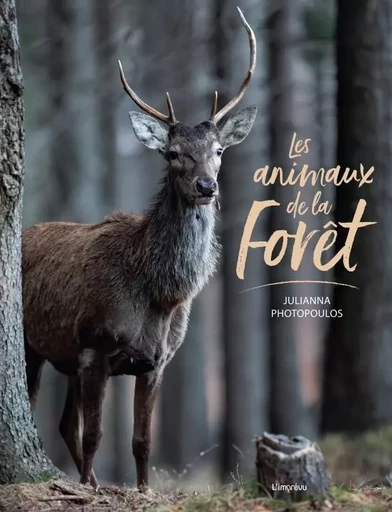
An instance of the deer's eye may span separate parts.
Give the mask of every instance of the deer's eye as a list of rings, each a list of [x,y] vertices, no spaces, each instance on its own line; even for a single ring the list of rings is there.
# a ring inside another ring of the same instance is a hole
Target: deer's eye
[[[168,151],[167,156],[168,160],[172,161],[173,160],[177,159],[178,157],[178,153],[175,151]]]
[[[224,149],[220,148],[218,149],[217,150],[217,154],[220,158],[222,156],[223,150]]]

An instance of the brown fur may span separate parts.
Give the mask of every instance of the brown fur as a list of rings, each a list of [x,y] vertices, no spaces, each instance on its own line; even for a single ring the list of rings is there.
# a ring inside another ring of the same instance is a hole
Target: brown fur
[[[139,113],[130,114],[136,136],[146,145],[161,152],[168,162],[160,191],[145,215],[115,214],[99,224],[45,223],[26,229],[23,234],[23,299],[25,330],[27,374],[30,399],[33,406],[37,395],[42,366],[47,359],[61,372],[68,375],[69,385],[60,431],[81,474],[81,482],[98,486],[92,466],[93,459],[100,442],[102,406],[107,380],[111,375],[128,374],[137,376],[135,389],[133,447],[139,487],[147,486],[151,415],[165,367],[184,340],[192,300],[204,286],[215,269],[218,247],[215,237],[215,206],[218,194],[217,177],[224,148],[242,141],[250,131],[256,112],[256,107],[249,107],[229,118],[220,128],[210,121],[191,127],[178,123],[166,132],[154,119]],[[79,435],[83,423],[83,436]]]
[[[101,438],[101,408],[107,379],[110,375],[129,374],[138,376],[135,395],[134,453],[138,470],[138,486],[148,484],[147,465],[149,446],[149,423],[153,405],[165,366],[184,339],[192,299],[215,268],[214,204],[190,207],[181,202],[167,178],[153,205],[143,217],[127,214],[115,214],[100,224],[46,223],[27,228],[23,234],[23,286],[27,373],[30,397],[33,405],[36,398],[42,366],[46,359],[69,378],[69,388],[60,430],[81,474],[81,482],[89,481],[96,487],[97,483],[92,467],[92,460]],[[77,436],[83,415],[83,440]],[[88,362],[83,361],[86,350],[93,355]]]

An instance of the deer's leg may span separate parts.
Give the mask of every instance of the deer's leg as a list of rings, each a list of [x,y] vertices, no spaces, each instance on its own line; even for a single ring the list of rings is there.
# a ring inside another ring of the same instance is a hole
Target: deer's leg
[[[163,366],[153,371],[142,375],[136,378],[134,405],[134,428],[132,445],[136,464],[137,478],[137,485],[140,490],[144,490],[148,485],[148,462],[150,453],[151,435],[151,416],[163,375]]]
[[[45,358],[41,356],[31,347],[26,343],[25,344],[26,370],[28,391],[31,408],[34,409],[38,393],[42,371],[43,366],[45,362]]]
[[[83,428],[82,449],[83,453],[81,475],[80,483],[86,484],[92,476],[92,471],[93,459],[98,448],[102,435],[102,407],[108,376],[108,370],[106,361],[97,359],[82,370],[81,375],[81,400],[83,415]]]
[[[63,414],[60,422],[59,429],[77,468],[80,475],[82,468],[82,441],[81,437],[82,423],[81,394],[79,377],[68,377],[68,386],[65,404]],[[90,479],[91,484],[94,488],[98,488],[98,483],[93,469],[92,468]]]

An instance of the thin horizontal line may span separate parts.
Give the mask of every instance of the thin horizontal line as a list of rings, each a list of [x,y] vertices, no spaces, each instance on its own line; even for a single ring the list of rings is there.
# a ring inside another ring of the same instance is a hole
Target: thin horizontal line
[[[261,288],[280,285],[289,284],[303,284],[307,283],[322,284],[326,284],[338,286],[342,286],[351,288],[359,290],[359,287],[345,283],[336,282],[332,281],[312,280],[290,280],[292,281],[287,281],[275,282],[261,285],[247,289],[241,291],[240,294],[251,291]]]

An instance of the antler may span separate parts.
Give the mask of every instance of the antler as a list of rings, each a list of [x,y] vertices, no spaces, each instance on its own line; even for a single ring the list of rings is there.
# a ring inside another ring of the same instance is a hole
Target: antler
[[[135,92],[129,85],[125,77],[122,65],[120,59],[118,62],[121,80],[123,87],[126,92],[136,104],[143,110],[155,118],[169,125],[177,123],[174,112],[173,106],[168,92],[166,93],[167,99],[167,103],[169,112],[168,116],[160,112],[147,104],[141,100]]]
[[[215,92],[210,120],[211,121],[216,124],[232,109],[239,103],[249,85],[256,66],[256,39],[252,29],[248,23],[239,7],[237,7],[242,22],[248,32],[250,49],[250,61],[248,73],[244,80],[238,93],[229,103],[218,112],[217,111],[217,92]]]

